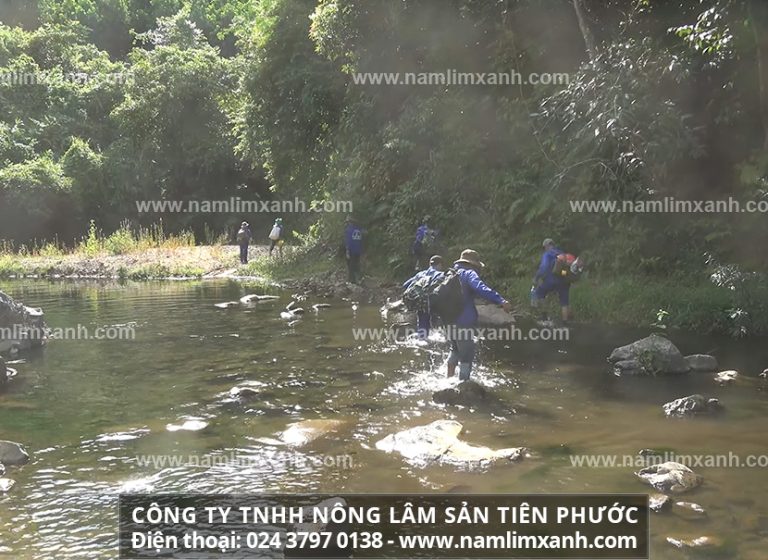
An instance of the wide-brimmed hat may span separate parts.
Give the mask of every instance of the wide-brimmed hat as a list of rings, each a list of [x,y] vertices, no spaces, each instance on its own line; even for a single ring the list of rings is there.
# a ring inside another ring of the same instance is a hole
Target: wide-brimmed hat
[[[468,264],[478,268],[484,268],[485,264],[479,260],[479,255],[476,251],[469,249],[465,249],[461,254],[460,258],[454,263],[459,263]]]
[[[553,246],[556,244],[555,243],[552,238],[547,238],[543,240],[542,246],[543,248],[547,248],[549,246]]]
[[[245,227],[249,226],[248,222],[244,221],[243,221],[241,225],[241,227]]]

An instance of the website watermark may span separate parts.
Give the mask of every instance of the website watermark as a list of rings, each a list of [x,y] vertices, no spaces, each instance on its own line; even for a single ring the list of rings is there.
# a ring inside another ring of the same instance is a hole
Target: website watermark
[[[731,452],[720,454],[681,454],[666,451],[658,453],[642,453],[626,455],[597,454],[589,455],[569,455],[571,466],[577,468],[644,468],[668,462],[673,462],[682,464],[692,468],[698,467],[711,468],[768,468],[768,455],[741,455]]]
[[[546,341],[565,342],[570,339],[570,329],[566,327],[533,327],[525,330],[515,325],[507,325],[495,327],[474,327],[470,328],[448,325],[440,328],[447,340],[471,340],[475,338],[488,341],[503,341],[507,342],[532,341]],[[385,327],[379,328],[353,328],[352,333],[354,341],[396,342],[406,338],[426,338],[427,334],[426,330],[411,326],[394,328]]]
[[[158,469],[178,467],[200,467],[205,468],[220,467],[249,469],[256,468],[260,471],[283,472],[294,470],[304,470],[308,468],[321,468],[341,470],[348,470],[353,469],[355,465],[353,456],[349,454],[333,455],[320,454],[316,455],[309,455],[296,452],[272,451],[262,451],[258,456],[238,454],[234,452],[221,454],[208,454],[170,455],[166,454],[136,455],[135,460],[140,467],[150,467]]]
[[[731,197],[727,199],[709,200],[683,200],[672,197],[666,197],[656,200],[573,200],[569,201],[571,212],[578,213],[717,213],[768,213],[768,200],[760,200],[740,201]]]
[[[299,198],[278,200],[246,200],[239,197],[230,197],[229,199],[215,200],[147,200],[135,201],[137,212],[142,213],[193,213],[198,214],[221,213],[247,214],[262,213],[352,213],[354,208],[353,201],[314,200],[308,201]]]
[[[91,327],[81,324],[67,327],[47,327],[29,326],[21,324],[15,324],[0,328],[0,340],[98,340],[136,340],[136,327],[132,324]]]
[[[570,81],[570,73],[532,73],[524,74],[514,69],[498,72],[465,72],[454,69],[447,69],[439,72],[357,72],[352,74],[353,84],[359,85],[410,86],[508,86],[531,85],[568,85]]]
[[[0,85],[13,86],[33,86],[37,85],[56,86],[71,84],[81,85],[101,83],[108,84],[125,85],[133,83],[133,75],[129,72],[103,73],[75,72],[47,71],[13,71],[0,73]]]

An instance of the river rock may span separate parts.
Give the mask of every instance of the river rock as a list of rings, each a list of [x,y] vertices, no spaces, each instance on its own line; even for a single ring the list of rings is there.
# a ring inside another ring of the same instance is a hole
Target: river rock
[[[709,372],[716,371],[718,367],[718,363],[715,357],[707,354],[693,354],[684,358],[691,371],[698,372]]]
[[[214,306],[220,309],[230,309],[234,308],[239,307],[240,303],[241,302],[235,301],[230,301],[226,302],[218,303],[214,304]]]
[[[678,548],[684,549],[689,548],[715,548],[723,545],[723,541],[715,537],[705,536],[693,538],[688,539],[684,538],[667,537],[666,541]]]
[[[621,360],[615,363],[614,364],[614,373],[619,376],[628,376],[645,375],[649,373],[638,360],[631,359],[633,360]]]
[[[514,324],[516,319],[514,315],[505,311],[500,306],[483,302],[478,302],[476,306],[478,313],[478,325],[483,326],[497,326]]]
[[[669,340],[662,336],[654,334],[645,338],[624,346],[614,349],[607,361],[615,364],[622,361],[633,360],[637,361],[646,372],[653,374],[681,374],[689,371],[689,367],[678,348]]]
[[[682,417],[714,414],[722,411],[722,406],[717,399],[711,398],[707,398],[699,394],[693,395],[677,399],[663,405],[664,414],[668,417]]]
[[[0,332],[10,336],[6,338],[0,337],[0,353],[7,352],[15,348],[25,350],[41,346],[46,342],[49,330],[44,320],[44,314],[41,309],[29,307],[15,301],[8,295],[0,291]]]
[[[699,475],[695,473],[688,467],[680,463],[670,461],[656,465],[649,466],[635,473],[639,478],[647,483],[658,491],[667,494],[680,494],[694,489],[702,484],[703,478]]]
[[[701,505],[692,502],[678,501],[673,504],[672,509],[673,513],[687,520],[699,520],[707,517],[707,513]]]
[[[467,380],[460,383],[455,387],[447,388],[433,393],[433,401],[440,404],[457,405],[472,407],[488,402],[489,396],[487,390],[477,383],[471,380]]]
[[[721,385],[725,385],[733,383],[738,379],[739,375],[736,370],[726,370],[718,373],[714,376],[715,381]]]
[[[389,435],[376,443],[378,449],[388,452],[397,452],[407,460],[421,466],[434,462],[443,463],[458,463],[463,465],[478,464],[484,464],[504,458],[514,461],[519,460],[527,456],[527,449],[520,447],[495,450],[485,447],[473,446],[457,439],[463,427],[460,423],[452,420],[438,420],[427,425],[414,427],[397,433]]]
[[[11,479],[5,478],[0,478],[0,493],[6,493],[15,485],[15,481]]]
[[[240,303],[246,304],[259,302],[266,301],[270,301],[279,299],[279,296],[271,295],[248,294],[240,298]]]
[[[253,400],[261,396],[261,392],[257,388],[253,387],[245,386],[236,386],[230,389],[229,394],[231,398],[245,402]]]
[[[658,513],[662,511],[668,507],[671,503],[671,498],[663,494],[653,494],[649,496],[649,509],[654,512]]]
[[[280,434],[280,441],[287,445],[298,447],[305,445],[327,434],[335,431],[344,424],[344,421],[335,419],[311,419],[301,421],[290,425],[287,429]]]
[[[166,425],[166,429],[171,432],[180,431],[198,431],[202,430],[208,426],[208,422],[198,419],[189,419],[180,424],[172,424],[170,423]]]
[[[20,444],[14,442],[2,440],[0,443],[0,463],[8,466],[23,465],[29,461],[29,455]]]

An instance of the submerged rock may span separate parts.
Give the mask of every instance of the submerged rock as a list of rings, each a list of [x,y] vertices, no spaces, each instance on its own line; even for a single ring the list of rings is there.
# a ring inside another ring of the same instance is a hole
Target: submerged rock
[[[242,401],[248,401],[253,400],[261,396],[261,392],[257,388],[249,386],[236,386],[230,389],[229,394],[231,398]]]
[[[709,415],[721,412],[723,408],[717,399],[711,398],[707,398],[699,394],[693,395],[677,399],[663,405],[664,412],[667,417],[682,417],[704,415]]]
[[[672,509],[673,513],[687,520],[697,520],[707,518],[707,513],[701,505],[692,502],[678,501],[673,504]]]
[[[459,440],[458,436],[464,427],[454,420],[438,420],[427,425],[415,427],[387,436],[375,444],[378,449],[388,452],[397,452],[407,460],[421,466],[435,462],[443,462],[466,465],[477,464],[486,464],[504,458],[514,461],[524,458],[529,450],[523,447],[500,449],[496,450],[486,447],[474,446]]]
[[[5,478],[0,478],[0,493],[6,493],[15,485],[15,481],[11,479]]]
[[[218,303],[214,304],[214,306],[220,309],[229,309],[239,307],[240,303],[241,302],[235,301],[229,301],[227,302]]]
[[[0,463],[8,466],[23,465],[29,461],[29,455],[20,444],[14,442],[2,440],[0,443]]]
[[[607,361],[612,363],[625,362],[631,360],[636,361],[645,372],[652,374],[679,374],[688,372],[690,368],[678,348],[667,338],[655,334],[624,346],[614,349]]]
[[[278,300],[280,296],[271,295],[267,295],[249,294],[240,298],[240,303],[246,304],[265,301],[269,301]]]
[[[21,351],[42,346],[46,341],[49,331],[44,319],[44,314],[41,309],[29,307],[15,301],[8,295],[0,291],[0,333],[6,333],[0,335],[0,353],[11,351]]]
[[[172,424],[170,423],[166,425],[166,429],[171,432],[180,431],[198,431],[202,430],[208,426],[208,422],[198,419],[189,419],[180,424]]]
[[[457,405],[472,407],[489,401],[489,396],[486,389],[472,380],[468,380],[460,383],[455,387],[447,388],[433,393],[433,401],[440,404]]]
[[[695,473],[688,467],[680,463],[670,461],[656,465],[649,466],[635,473],[638,477],[660,492],[667,494],[677,494],[687,492],[701,485],[703,481],[703,477]]]
[[[653,494],[649,496],[649,509],[654,512],[658,513],[670,506],[671,502],[671,498],[663,494]]]
[[[720,547],[723,545],[723,541],[715,537],[705,536],[688,539],[683,538],[667,537],[666,541],[678,548],[711,548]]]
[[[714,379],[718,383],[722,385],[730,384],[734,382],[738,379],[739,375],[736,370],[725,370],[727,371],[722,371],[716,374]]]
[[[298,447],[305,445],[327,434],[335,431],[344,424],[344,421],[335,419],[311,419],[301,421],[290,425],[287,429],[280,434],[280,441],[287,445]]]

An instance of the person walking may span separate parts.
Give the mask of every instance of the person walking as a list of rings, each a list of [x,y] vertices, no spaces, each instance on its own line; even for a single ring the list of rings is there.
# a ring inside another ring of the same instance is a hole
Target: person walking
[[[270,244],[269,255],[272,256],[274,248],[277,247],[280,258],[284,257],[283,256],[284,234],[284,228],[282,218],[277,217],[269,234]]]
[[[345,222],[346,223],[344,237],[346,259],[348,270],[348,282],[355,284],[359,284],[361,277],[361,267],[360,263],[363,250],[363,230],[359,227],[354,218],[348,216]]]
[[[558,256],[563,253],[551,238],[546,238],[542,244],[543,251],[539,266],[533,280],[533,286],[531,292],[531,303],[533,308],[539,308],[550,293],[557,292],[559,299],[562,321],[567,322],[570,318],[570,309],[569,300],[570,282],[554,273]],[[547,319],[543,315],[541,319]]]
[[[248,257],[249,245],[252,238],[252,233],[248,222],[243,221],[236,235],[237,242],[240,248],[240,264],[248,264]]]
[[[510,312],[511,304],[497,292],[484,283],[479,274],[486,266],[481,262],[477,252],[467,248],[461,254],[460,258],[455,262],[453,267],[461,282],[463,299],[461,311],[454,324],[446,326],[446,337],[451,345],[451,351],[447,363],[447,376],[452,377],[459,366],[459,380],[469,380],[472,369],[475,355],[475,329],[478,319],[478,314],[474,298],[479,297],[502,307],[505,311]]]
[[[414,241],[412,245],[412,253],[415,258],[415,270],[420,272],[425,266],[425,260],[430,251],[434,251],[439,233],[437,230],[431,228],[431,216],[425,216],[421,224],[417,227]]]

